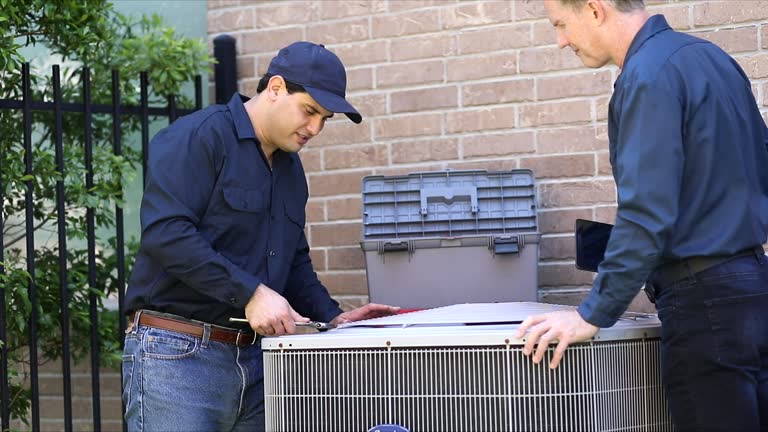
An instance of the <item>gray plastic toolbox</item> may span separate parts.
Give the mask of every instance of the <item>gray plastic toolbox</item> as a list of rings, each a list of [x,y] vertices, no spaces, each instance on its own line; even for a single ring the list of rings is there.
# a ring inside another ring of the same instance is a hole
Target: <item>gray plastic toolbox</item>
[[[527,301],[537,301],[538,272],[537,268],[539,235],[537,222],[533,173],[529,169],[493,172],[476,170],[416,173],[402,176],[366,176],[362,182],[363,230],[362,249],[365,255],[370,301],[410,308],[429,308],[461,303]]]

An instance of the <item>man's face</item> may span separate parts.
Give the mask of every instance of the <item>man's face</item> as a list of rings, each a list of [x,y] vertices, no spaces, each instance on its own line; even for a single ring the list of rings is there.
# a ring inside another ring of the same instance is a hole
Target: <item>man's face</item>
[[[301,92],[289,94],[283,84],[271,109],[269,124],[263,126],[266,142],[261,144],[286,152],[297,153],[312,138],[320,133],[327,119],[333,116],[333,113],[325,109],[307,93]]]
[[[558,46],[561,48],[570,47],[579,58],[585,66],[592,68],[602,67],[610,61],[609,53],[603,47],[599,40],[597,30],[601,21],[596,15],[594,7],[602,6],[591,0],[586,4],[575,9],[564,5],[558,0],[545,0],[545,7],[549,19],[555,28],[557,35]]]

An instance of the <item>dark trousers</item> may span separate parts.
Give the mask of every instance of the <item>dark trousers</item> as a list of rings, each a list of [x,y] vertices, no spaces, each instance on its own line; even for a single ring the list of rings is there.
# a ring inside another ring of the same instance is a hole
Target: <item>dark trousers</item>
[[[662,324],[661,361],[663,380],[672,416],[678,431],[750,431],[768,431],[768,261],[764,255],[757,254],[733,259],[665,286],[656,286],[656,305]]]

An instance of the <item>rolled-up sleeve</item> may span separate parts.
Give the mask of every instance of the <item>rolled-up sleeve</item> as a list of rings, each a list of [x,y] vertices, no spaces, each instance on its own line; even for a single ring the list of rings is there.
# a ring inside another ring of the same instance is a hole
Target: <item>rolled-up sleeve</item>
[[[201,133],[196,129],[179,127],[166,129],[154,138],[149,160],[150,164],[141,208],[142,250],[154,260],[161,265],[164,271],[200,293],[237,307],[245,307],[251,296],[261,282],[256,276],[245,271],[214,250],[210,242],[197,228],[209,204],[214,185],[225,157],[224,150],[215,133]]]
[[[683,111],[679,93],[672,82],[664,77],[658,79],[629,83],[615,93],[616,103],[612,115],[619,126],[611,159],[618,193],[618,205],[616,221],[602,262],[590,293],[577,309],[587,322],[600,327],[608,327],[614,324],[628,306],[656,265],[677,219],[684,161],[683,142]]]

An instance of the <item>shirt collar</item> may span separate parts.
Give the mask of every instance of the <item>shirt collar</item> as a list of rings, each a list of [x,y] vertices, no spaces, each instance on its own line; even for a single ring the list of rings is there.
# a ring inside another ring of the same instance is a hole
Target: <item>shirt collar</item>
[[[238,139],[257,139],[253,125],[243,104],[251,98],[235,93],[228,103],[227,105],[232,115],[233,120]]]
[[[667,30],[671,30],[671,28],[667,22],[663,15],[654,15],[649,18],[636,35],[631,43],[624,61],[624,69],[631,58],[641,47],[646,41],[658,33]]]

